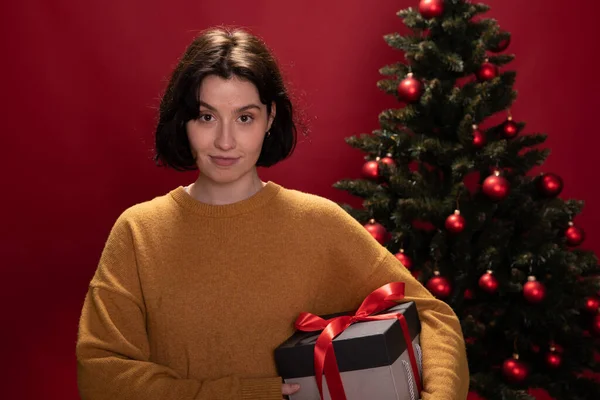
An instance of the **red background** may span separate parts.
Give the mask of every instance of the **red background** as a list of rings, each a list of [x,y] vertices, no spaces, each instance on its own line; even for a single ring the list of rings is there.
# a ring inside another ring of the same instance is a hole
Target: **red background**
[[[343,137],[376,129],[378,112],[397,105],[375,87],[380,66],[396,61],[400,54],[386,45],[382,35],[404,29],[395,14],[401,8],[417,5],[417,0],[190,1],[176,0],[165,2],[131,1],[15,0],[0,4],[1,103],[3,156],[2,175],[2,229],[0,239],[2,286],[0,293],[4,375],[0,399],[77,399],[74,350],[80,307],[110,227],[121,210],[193,180],[195,176],[157,169],[151,161],[153,124],[159,97],[171,69],[197,30],[221,23],[246,26],[265,38],[278,57],[297,102],[312,128],[309,137],[301,141],[292,159],[262,173],[262,178],[339,201],[350,199],[330,186],[339,179],[359,176],[363,155],[344,144]],[[488,14],[514,35],[510,49],[518,57],[511,67],[517,70],[519,98],[512,111],[516,119],[528,122],[527,132],[547,132],[552,155],[543,170],[559,173],[565,180],[564,196],[586,200],[587,208],[576,221],[589,233],[585,248],[600,249],[600,195],[595,177],[598,138],[596,132],[599,85],[591,39],[600,37],[597,20],[600,4],[591,0],[487,0],[493,10]]]

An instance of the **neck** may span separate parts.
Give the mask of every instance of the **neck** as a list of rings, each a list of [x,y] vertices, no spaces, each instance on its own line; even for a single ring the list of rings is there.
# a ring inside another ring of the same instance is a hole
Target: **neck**
[[[265,183],[260,180],[256,171],[254,171],[236,182],[220,184],[206,178],[204,175],[200,174],[195,182],[189,186],[188,192],[192,197],[201,202],[213,205],[221,205],[232,204],[247,199],[255,194],[263,188]]]

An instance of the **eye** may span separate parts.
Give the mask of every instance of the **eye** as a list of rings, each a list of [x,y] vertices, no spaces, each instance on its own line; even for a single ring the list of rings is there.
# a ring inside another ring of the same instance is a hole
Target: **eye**
[[[211,120],[213,117],[212,115],[208,114],[201,114],[198,116],[198,120],[201,122],[211,122]]]
[[[255,119],[250,115],[243,115],[239,117],[240,121],[241,122],[245,124],[250,123]]]

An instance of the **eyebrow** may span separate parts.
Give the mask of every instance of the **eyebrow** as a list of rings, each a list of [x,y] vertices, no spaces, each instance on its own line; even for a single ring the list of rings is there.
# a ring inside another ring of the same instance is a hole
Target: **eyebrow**
[[[248,104],[235,110],[235,113],[239,113],[251,109],[256,109],[260,111],[261,109],[262,108],[258,105],[254,104]],[[209,109],[210,110],[216,112],[216,108],[202,101],[199,101],[199,105]]]

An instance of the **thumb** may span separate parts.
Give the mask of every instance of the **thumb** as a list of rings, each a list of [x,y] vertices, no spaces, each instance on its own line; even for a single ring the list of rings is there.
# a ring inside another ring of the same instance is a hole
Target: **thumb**
[[[284,395],[288,395],[293,394],[299,390],[300,389],[300,385],[296,384],[282,384],[282,394]]]

